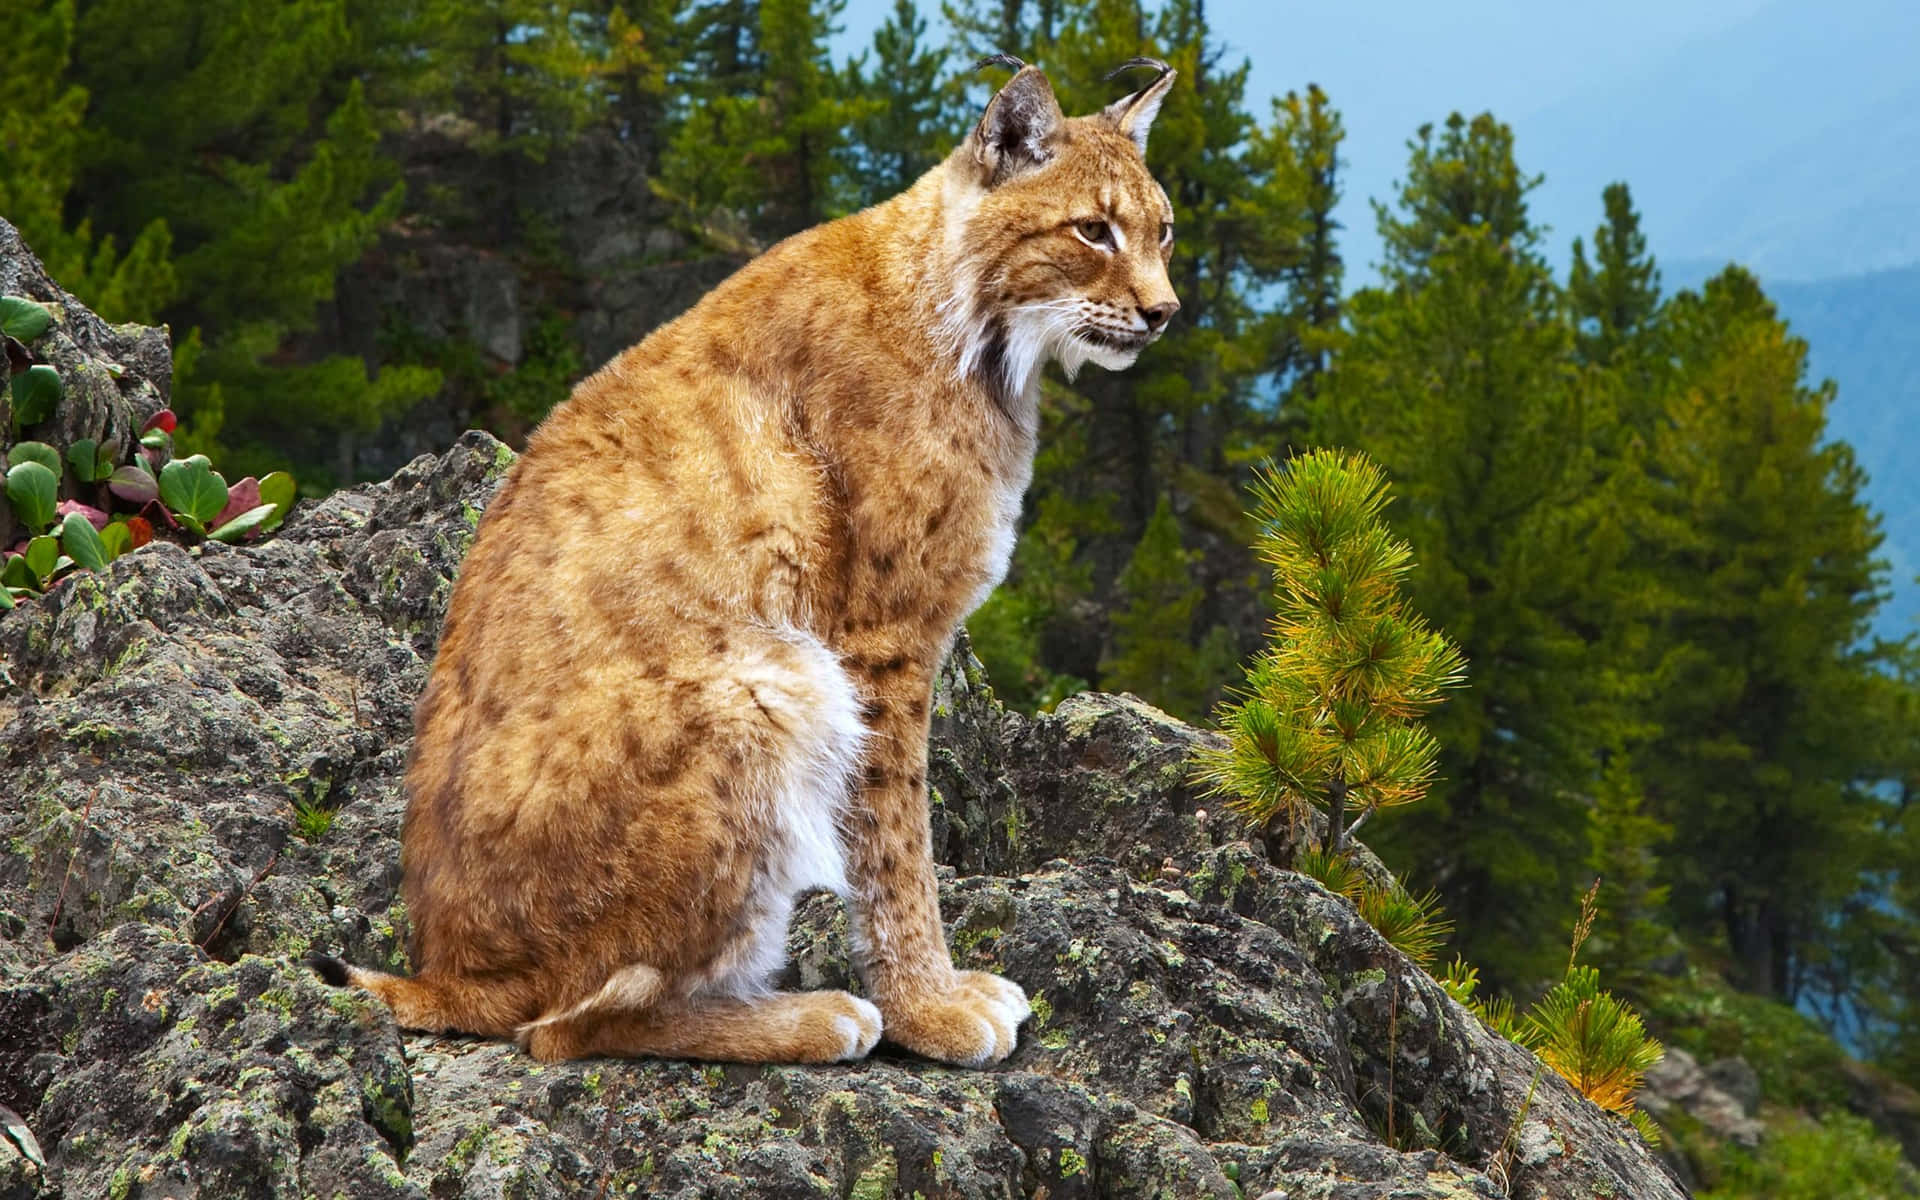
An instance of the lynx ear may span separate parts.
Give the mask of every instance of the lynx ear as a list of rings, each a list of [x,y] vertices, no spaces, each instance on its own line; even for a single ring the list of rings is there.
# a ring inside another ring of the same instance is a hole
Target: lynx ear
[[[1144,67],[1154,68],[1160,73],[1156,80],[1143,89],[1111,104],[1101,111],[1101,116],[1120,132],[1130,137],[1141,152],[1145,153],[1150,128],[1168,92],[1178,74],[1169,64],[1157,59],[1141,57],[1129,60],[1106,77],[1111,79],[1129,70]]]
[[[1037,68],[1004,54],[983,61],[982,65],[994,63],[1016,67],[1018,72],[989,102],[982,117],[967,141],[973,158],[982,167],[989,188],[1045,164],[1053,158],[1052,142],[1064,119],[1046,76]]]

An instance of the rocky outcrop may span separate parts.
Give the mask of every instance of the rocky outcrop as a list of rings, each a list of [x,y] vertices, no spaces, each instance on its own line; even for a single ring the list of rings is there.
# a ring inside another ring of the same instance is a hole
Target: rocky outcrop
[[[960,1072],[890,1052],[832,1069],[601,1060],[543,1067],[505,1044],[403,1035],[378,1005],[315,980],[298,959],[321,947],[363,964],[405,967],[397,840],[410,721],[459,562],[512,456],[485,435],[468,433],[447,454],[419,459],[390,480],[300,507],[273,539],[248,547],[151,545],[0,618],[0,907],[0,1102],[19,1113],[44,1149],[45,1172],[0,1138],[0,1197],[889,1196],[1675,1197],[1683,1193],[1629,1130],[1574,1094],[1524,1050],[1491,1035],[1334,895],[1272,864],[1194,791],[1184,762],[1203,735],[1128,697],[1081,696],[1034,720],[999,709],[963,647],[942,674],[932,774],[944,913],[958,959],[1020,980],[1036,1002],[1019,1051],[999,1070]],[[821,895],[803,904],[790,936],[794,985],[846,983],[845,921],[837,900]]]
[[[1750,1065],[1740,1058],[1721,1059],[1703,1067],[1693,1055],[1677,1047],[1668,1047],[1661,1061],[1648,1072],[1639,1102],[1649,1113],[1663,1120],[1677,1110],[1700,1124],[1713,1138],[1751,1149],[1759,1145],[1767,1130],[1757,1116],[1760,1099],[1760,1081]]]

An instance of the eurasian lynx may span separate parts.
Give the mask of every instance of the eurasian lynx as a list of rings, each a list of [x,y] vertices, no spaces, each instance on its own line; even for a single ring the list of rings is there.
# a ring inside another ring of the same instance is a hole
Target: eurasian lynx
[[[780,243],[579,386],[539,429],[485,517],[460,577],[417,723],[402,862],[416,976],[407,979],[321,960],[322,974],[377,992],[405,1026],[515,1037],[542,1060],[608,1054],[805,1063],[859,1058],[881,1037],[931,1058],[977,1067],[1010,1054],[1029,1003],[1012,981],[953,968],[940,921],[929,844],[925,766],[931,681],[960,624],[1005,574],[1035,450],[1039,374],[1046,361],[1124,369],[1179,308],[1167,277],[1173,210],[1142,160],[1148,129],[1174,77],[1164,63],[1152,85],[1088,117],[1065,119],[1042,72],[1021,66],[962,145],[900,197]],[[771,992],[796,894],[822,886],[850,900],[856,964],[868,994]]]

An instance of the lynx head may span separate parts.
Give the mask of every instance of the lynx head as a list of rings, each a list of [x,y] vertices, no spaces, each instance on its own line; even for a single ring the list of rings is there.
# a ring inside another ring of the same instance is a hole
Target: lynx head
[[[975,374],[1002,401],[1026,394],[1047,358],[1059,360],[1070,376],[1088,361],[1110,370],[1124,369],[1162,332],[1179,305],[1166,272],[1172,246],[1173,207],[1143,161],[1149,128],[1176,76],[1159,60],[1135,59],[1120,68],[1153,67],[1160,72],[1151,84],[1086,117],[1064,117],[1044,73],[1007,56],[987,60],[1018,68],[1012,79],[992,98],[976,128],[946,162],[945,199],[954,291],[940,305],[944,331],[958,353],[962,374]]]

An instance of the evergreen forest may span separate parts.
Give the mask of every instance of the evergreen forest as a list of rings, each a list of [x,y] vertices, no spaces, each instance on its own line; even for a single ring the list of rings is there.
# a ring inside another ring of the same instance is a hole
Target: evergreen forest
[[[1429,797],[1371,821],[1365,839],[1413,888],[1437,890],[1460,951],[1491,986],[1525,997],[1560,975],[1583,896],[1599,877],[1599,916],[1584,954],[1670,1044],[1745,1055],[1811,1114],[1845,1109],[1841,1046],[1887,1080],[1920,1083],[1920,637],[1882,637],[1890,574],[1853,450],[1826,433],[1835,388],[1808,371],[1809,350],[1752,274],[1733,265],[1693,289],[1667,290],[1627,180],[1599,194],[1569,260],[1530,217],[1526,153],[1496,114],[1436,112],[1408,137],[1395,192],[1369,199],[1385,248],[1377,276],[1343,259],[1341,101],[1308,81],[1268,105],[1209,29],[1204,0],[951,0],[936,14],[906,0],[851,61],[829,52],[841,0],[20,0],[7,19],[13,62],[0,76],[0,206],[59,281],[108,319],[168,323],[176,346],[177,443],[242,472],[292,471],[308,494],[383,475],[473,425],[517,443],[580,378],[778,239],[896,193],[956,145],[1003,74],[973,64],[1001,50],[1045,67],[1067,112],[1090,112],[1127,89],[1106,73],[1142,53],[1180,70],[1147,156],[1176,208],[1175,327],[1128,372],[1044,381],[1042,446],[1010,577],[968,625],[1003,701],[1034,711],[1085,688],[1132,692],[1193,723],[1210,724],[1269,635],[1274,612],[1248,493],[1265,465],[1320,447],[1364,452],[1393,484],[1387,521],[1412,550],[1412,606],[1459,646],[1467,677],[1426,722],[1440,750]],[[1704,1182],[1731,1189],[1760,1169],[1743,1160]]]

